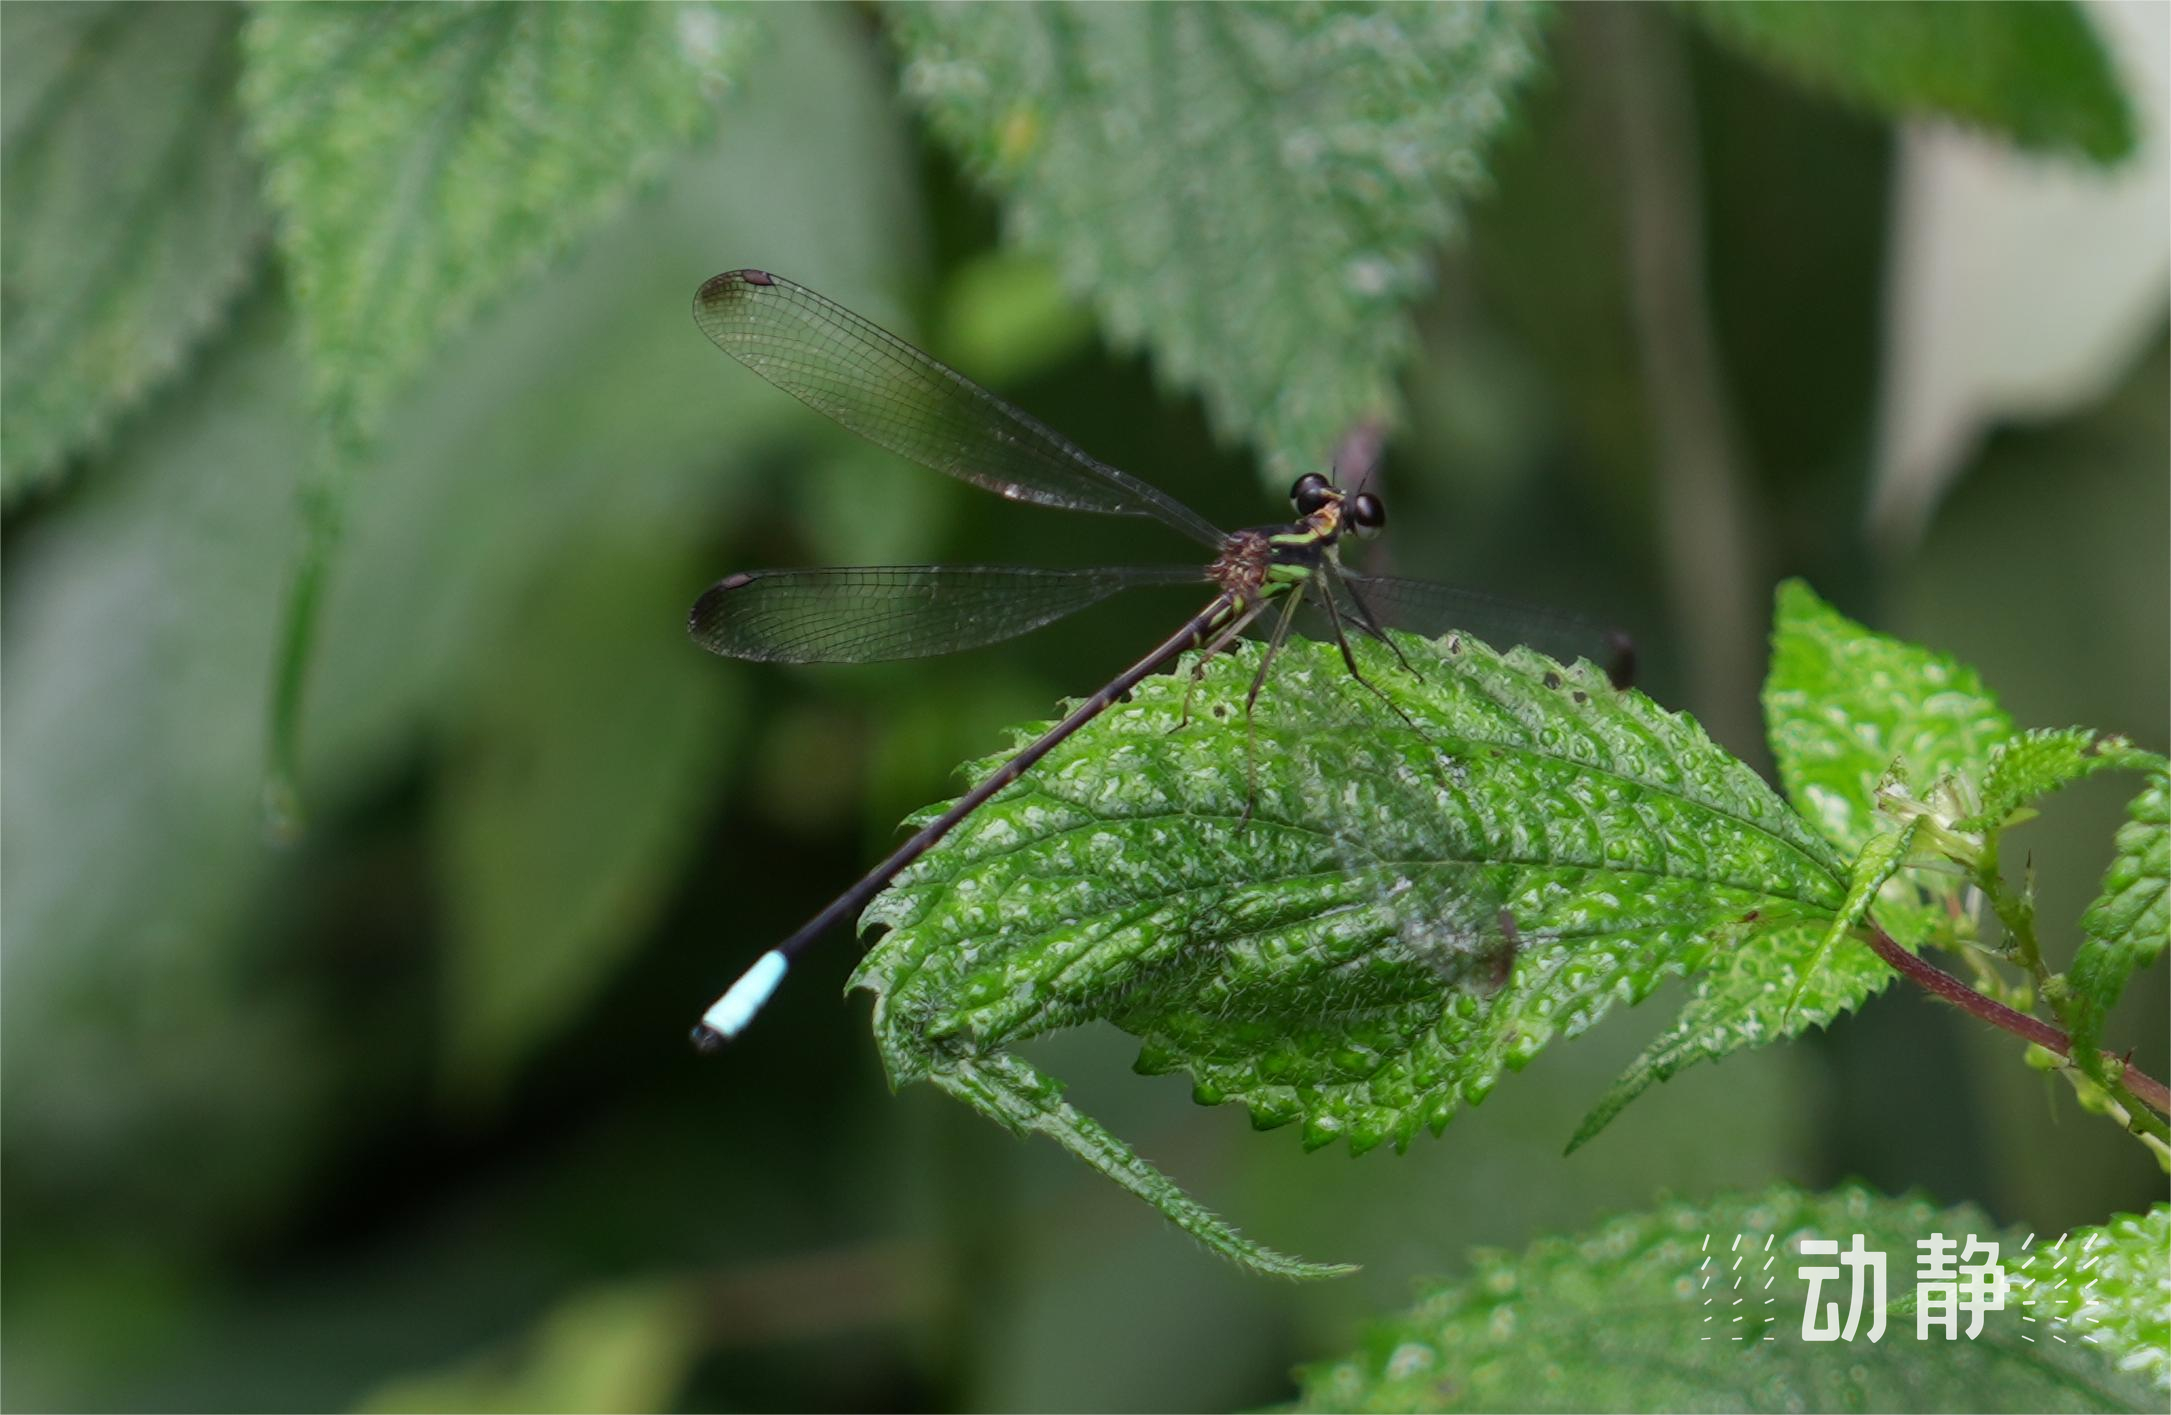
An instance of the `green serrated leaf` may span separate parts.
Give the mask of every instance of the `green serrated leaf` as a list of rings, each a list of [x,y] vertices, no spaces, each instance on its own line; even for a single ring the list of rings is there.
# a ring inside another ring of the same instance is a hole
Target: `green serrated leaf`
[[[497,1089],[526,1051],[564,1024],[640,936],[679,871],[731,737],[726,674],[683,646],[676,617],[657,613],[704,579],[702,559],[688,546],[659,545],[651,530],[615,536],[590,524],[556,555],[498,633],[489,633],[446,713],[448,779],[440,799],[438,849],[449,919],[446,968],[449,1084],[471,1098]],[[549,625],[550,651],[538,653],[533,628]]]
[[[1437,1412],[1542,1409],[1765,1411],[1868,1409],[1986,1411],[2160,1410],[2157,1390],[2107,1350],[2048,1337],[2048,1327],[2024,1323],[2016,1309],[1986,1314],[1982,1333],[1972,1340],[1918,1339],[1907,1318],[1891,1315],[1881,1340],[1810,1342],[1801,1337],[1808,1287],[1798,1268],[1837,1260],[1801,1254],[1804,1237],[1849,1242],[1854,1234],[1888,1259],[1888,1297],[1910,1291],[1917,1241],[1936,1233],[1995,1239],[2009,1262],[2026,1235],[1998,1228],[1974,1208],[1939,1209],[1924,1201],[1887,1199],[1856,1188],[1820,1196],[1780,1187],[1761,1195],[1678,1204],[1614,1220],[1576,1237],[1542,1239],[1521,1253],[1476,1252],[1469,1276],[1430,1292],[1408,1311],[1375,1325],[1355,1355],[1304,1371],[1298,1410]],[[1735,1311],[1737,1260],[1746,1252],[1758,1295]],[[1822,1294],[1847,1306],[1845,1285]],[[1731,1339],[1753,1326],[1756,1340]]]
[[[1614,689],[1587,663],[1566,669],[1524,649],[1503,655],[1461,636],[1434,643],[1396,636],[1412,670],[1373,644],[1357,650],[1392,711],[1351,681],[1334,647],[1299,641],[1278,658],[1256,716],[1256,756],[1240,708],[1259,650],[1251,645],[1211,663],[1183,729],[1187,676],[1151,678],[970,819],[875,902],[862,922],[890,925],[853,980],[876,993],[875,1033],[893,1084],[943,1077],[1035,1035],[1098,1019],[1141,1038],[1140,1070],[1190,1072],[1201,1102],[1241,1101],[1260,1127],[1297,1123],[1309,1148],[1347,1137],[1354,1151],[1409,1143],[1533,1058],[1555,1034],[1582,1032],[1614,1006],[1704,965],[1716,940],[1746,917],[1829,917],[1845,897],[1841,860],[1746,767],[1710,742],[1691,720]]]
[[[1870,630],[1838,613],[1798,579],[1778,587],[1771,667],[1762,693],[1771,744],[1788,797],[1828,838],[1852,855],[1882,828],[1875,807],[1876,788],[1897,760],[1912,780],[1927,781],[1957,770],[1979,775],[1994,748],[2014,735],[2014,726],[1972,669],[1942,654]]]
[[[1873,837],[1854,860],[1843,905],[1827,920],[1759,930],[1699,979],[1695,995],[1672,1026],[1646,1049],[1585,1119],[1568,1147],[1571,1152],[1597,1134],[1637,1095],[1697,1061],[1715,1059],[1739,1048],[1765,1045],[1822,1026],[1881,991],[1897,975],[1867,948],[1832,954],[1843,938],[1867,917],[1881,890],[1898,872],[1914,847],[1920,820]]]
[[[2157,1204],[2145,1215],[2118,1215],[2105,1225],[2074,1230],[2058,1242],[2035,1245],[2013,1275],[2017,1300],[2033,1303],[2032,1314],[2055,1321],[2109,1358],[2120,1370],[2151,1382],[2159,1390],[2171,1390],[2171,1206]]]
[[[905,63],[904,82],[939,134],[1004,201],[1010,236],[1054,261],[1069,286],[1087,296],[1118,343],[1147,346],[1170,382],[1200,391],[1218,428],[1261,449],[1270,484],[1323,466],[1351,424],[1395,408],[1394,373],[1415,347],[1408,306],[1428,287],[1432,251],[1459,226],[1459,209],[1484,183],[1483,155],[1533,67],[1540,10],[1530,6],[1348,4],[1048,5],[916,5],[888,10]]]
[[[1877,790],[1894,766],[1929,778],[1979,766],[2011,737],[2012,727],[1971,671],[1939,655],[1863,629],[1834,612],[1797,580],[1780,587],[1772,669],[1763,693],[1774,753],[1792,800],[1827,836],[1856,856],[1847,906],[1827,922],[1762,930],[1697,980],[1695,993],[1675,1023],[1650,1045],[1585,1119],[1570,1149],[1592,1138],[1633,1098],[1690,1065],[1826,1025],[1889,986],[1894,972],[1868,950],[1831,947],[1874,906],[1885,931],[1910,950],[1945,928],[1957,886],[1948,876],[1904,868],[1917,824],[1890,831],[1876,809]]]
[[[1771,667],[1762,692],[1767,728],[1782,782],[1795,807],[1850,856],[1885,826],[1876,809],[1876,789],[1896,763],[1910,780],[1930,783],[1953,772],[1977,780],[1996,745],[2014,736],[2014,726],[1972,669],[1946,656],[1867,629],[1827,606],[1803,581],[1789,580],[1778,591]],[[1879,900],[1880,918],[1893,938],[1911,947],[1936,934],[1950,917],[1962,885],[1951,876],[1905,869]]]
[[[234,98],[241,10],[230,5],[12,4],[0,8],[0,88],[6,92],[0,147],[0,315],[7,329],[0,361],[0,491],[8,499],[57,477],[69,457],[97,446],[116,420],[173,373],[226,313],[255,265],[265,221]]]
[[[545,6],[485,3],[263,6],[253,9],[245,35],[244,104],[268,170],[268,187],[322,406],[338,431],[369,436],[378,429],[390,396],[474,313],[612,213],[702,127],[717,94],[739,77],[754,48],[750,13],[723,5]]]
[[[1845,900],[1826,926],[1825,931],[1780,1015],[1780,1028],[1791,1032],[1792,1016],[1807,989],[1822,976],[1825,957],[1867,916],[1880,891],[1898,872],[1913,849],[1923,822],[1918,817],[1900,828],[1874,836],[1858,854],[1851,867]]]
[[[2126,737],[2080,728],[2031,730],[1994,747],[1980,787],[1980,808],[1973,816],[1958,823],[1958,829],[1978,832],[1997,829],[2012,823],[2014,815],[2039,797],[2104,769],[2164,770],[2163,756],[2137,748]]]
[[[1709,968],[1695,979],[1693,994],[1673,1023],[1642,1052],[1585,1118],[1567,1149],[1571,1152],[1597,1135],[1634,1099],[1695,1063],[1723,1058],[1735,1051],[1768,1045],[1827,1025],[1885,989],[1898,975],[1867,948],[1826,952],[1824,923],[1814,921],[1758,931],[1745,927],[1739,945],[1722,942]]]
[[[2024,148],[2081,156],[2106,164],[2131,154],[2136,140],[2134,116],[2110,58],[2082,6],[2060,0],[2029,4],[1984,3],[1980,0],[1892,0],[1869,6],[1820,0],[1724,0],[1677,7],[1715,38],[1811,87],[1883,117],[1943,118],[1986,130]]]
[[[2097,1081],[2107,1080],[2100,1052],[2104,1020],[2134,972],[2161,957],[2171,936],[2171,776],[2159,770],[2128,808],[2129,821],[2117,832],[2115,857],[2106,874],[2102,891],[2081,918],[2084,935],[2067,976],[2073,1001],[2070,1017],[2074,1058]]]

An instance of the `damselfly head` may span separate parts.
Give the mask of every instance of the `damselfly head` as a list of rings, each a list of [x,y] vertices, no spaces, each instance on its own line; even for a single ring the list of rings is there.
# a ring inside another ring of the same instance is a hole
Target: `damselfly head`
[[[1383,504],[1379,497],[1369,492],[1360,492],[1345,499],[1349,521],[1356,535],[1362,538],[1369,538],[1380,533],[1386,524],[1386,515]]]
[[[1347,525],[1360,537],[1371,537],[1385,527],[1385,508],[1379,497],[1369,492],[1347,493],[1322,474],[1309,472],[1294,483],[1290,491],[1291,504],[1300,517],[1310,519],[1331,507],[1340,506]]]
[[[1300,517],[1310,517],[1341,498],[1341,494],[1323,474],[1307,473],[1293,484],[1290,494],[1292,506]]]

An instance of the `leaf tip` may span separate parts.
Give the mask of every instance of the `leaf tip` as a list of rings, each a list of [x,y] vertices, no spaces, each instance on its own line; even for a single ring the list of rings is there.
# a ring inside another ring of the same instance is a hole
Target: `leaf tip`
[[[1338,1263],[1316,1264],[1307,1263],[1302,1265],[1305,1270],[1291,1275],[1301,1280],[1315,1280],[1335,1278],[1353,1275],[1361,1270],[1361,1265],[1353,1263]]]
[[[1821,607],[1824,603],[1804,577],[1790,576],[1780,581],[1775,588],[1775,603],[1782,610]]]
[[[1627,1105],[1641,1094],[1656,1079],[1648,1067],[1639,1063],[1617,1079],[1612,1087],[1585,1116],[1563,1150],[1563,1157],[1571,1155],[1606,1129]]]

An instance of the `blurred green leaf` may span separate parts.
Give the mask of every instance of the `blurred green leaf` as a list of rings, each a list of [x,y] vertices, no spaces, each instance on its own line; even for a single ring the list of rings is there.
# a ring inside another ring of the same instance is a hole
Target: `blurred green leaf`
[[[733,733],[725,668],[687,645],[674,607],[705,577],[701,557],[681,529],[676,544],[589,526],[564,547],[495,635],[486,635],[449,724],[438,842],[448,908],[447,1011],[452,1088],[470,1094],[494,1091],[526,1051],[574,1016],[617,959],[638,940],[685,864]]]
[[[256,8],[245,32],[244,105],[265,163],[281,248],[328,439],[310,482],[294,575],[287,590],[274,672],[265,805],[275,830],[299,828],[301,721],[328,581],[356,474],[396,392],[482,307],[613,213],[703,126],[716,96],[740,77],[755,47],[750,10],[704,3],[613,6],[539,6],[501,1],[474,5],[299,5]]]
[[[2055,1320],[2115,1363],[2120,1370],[2150,1380],[2158,1390],[2171,1390],[2171,1265],[2171,1206],[2157,1204],[2144,1215],[2120,1214],[2104,1225],[2075,1229],[2058,1242],[2035,1245],[2013,1275],[2016,1300],[2033,1303],[2041,1319]]]
[[[2134,972],[2161,958],[2171,937],[2171,777],[2159,770],[2128,808],[2129,821],[2117,831],[2116,854],[2104,878],[2102,891],[2082,917],[2083,938],[2067,976],[2072,989],[2072,1054],[2090,1074],[2105,1080],[2101,1049],[2104,1021]]]
[[[2126,737],[2080,728],[2063,729],[2033,729],[1994,747],[1980,785],[1980,807],[1973,817],[1958,823],[1963,830],[1989,830],[2016,823],[2012,818],[2040,796],[2105,769],[2164,770],[2163,756],[2136,748]]]
[[[1300,1121],[1307,1149],[1347,1136],[1354,1152],[1436,1131],[1546,1046],[1708,961],[1714,940],[1749,918],[1829,917],[1844,897],[1843,862],[1748,769],[1708,741],[1691,720],[1612,687],[1589,663],[1565,668],[1524,649],[1503,656],[1459,635],[1436,643],[1398,636],[1413,672],[1369,644],[1360,650],[1391,710],[1351,681],[1334,646],[1299,640],[1283,651],[1258,707],[1255,757],[1240,705],[1259,654],[1255,645],[1214,660],[1180,731],[1190,680],[1185,672],[1150,678],[933,849],[868,910],[862,923],[890,925],[854,978],[877,995],[874,1028],[893,1085],[928,1079],[1010,1127],[1042,1130],[1203,1238],[1188,1199],[1089,1122],[1056,1124],[1054,1087],[1003,1050],[1034,1036],[1104,1018],[1143,1040],[1139,1070],[1191,1072],[1201,1102],[1242,1101],[1260,1128]],[[1206,1240],[1236,1260],[1273,1267],[1225,1227]],[[1000,762],[991,757],[968,768],[976,780]]]
[[[1975,126],[2028,149],[2077,155],[2105,164],[2130,155],[2136,139],[2133,114],[2111,61],[2082,6],[2065,0],[2013,5],[1986,0],[1892,0],[1870,7],[1830,0],[1719,0],[1676,8],[1721,41],[1811,87],[1878,115],[1906,118],[1940,117]]]
[[[368,1412],[606,1412],[666,1409],[685,1383],[702,1346],[699,1292],[683,1283],[650,1282],[587,1290],[557,1305],[517,1346],[444,1370],[392,1380],[371,1393],[356,1408]]]
[[[204,365],[186,398],[162,399],[120,432],[111,461],[73,495],[26,523],[9,546],[0,668],[6,787],[0,795],[0,918],[8,942],[0,1011],[9,1160],[15,1195],[69,1189],[92,1215],[111,1194],[155,1190],[156,1203],[130,1205],[137,1218],[180,1214],[184,1231],[207,1229],[210,1215],[263,1211],[292,1179],[325,1063],[293,998],[257,984],[233,966],[249,943],[243,906],[272,866],[253,826],[253,781],[262,725],[257,706],[286,520],[282,478],[308,444],[283,323],[255,301]],[[184,1178],[169,1161],[189,1156]]]
[[[405,4],[258,7],[247,25],[243,95],[279,218],[279,240],[314,369],[314,388],[336,431],[370,436],[380,427],[391,396],[476,311],[614,212],[701,128],[718,94],[738,79],[754,51],[751,13],[723,5],[551,6],[486,3],[460,6]]]
[[[97,484],[10,533],[0,655],[0,715],[5,715],[3,1045],[11,1186],[74,1193],[81,1212],[137,1231],[176,1209],[198,1211],[191,1233],[263,1221],[329,1133],[351,1123],[325,1088],[424,1076],[428,989],[381,1034],[355,1019],[361,1000],[343,982],[334,1029],[295,970],[262,967],[264,955],[309,947],[324,929],[289,888],[309,862],[265,849],[255,814],[266,659],[290,525],[292,475],[318,436],[286,307],[266,299],[205,364],[198,383],[127,430]],[[744,128],[720,133],[680,166],[637,222],[614,222],[516,305],[501,307],[461,339],[443,374],[403,394],[326,609],[328,642],[310,759],[328,826],[410,774],[436,731],[461,741],[477,656],[515,630],[545,654],[562,624],[518,612],[583,537],[621,546],[644,535],[681,566],[689,538],[712,528],[719,550],[745,529],[736,502],[764,447],[804,426],[803,409],[732,375],[685,314],[689,293],[720,265],[785,248],[834,273],[834,288],[864,309],[893,310],[896,273],[914,254],[918,218],[877,67],[844,11],[775,8],[773,60],[748,78]],[[651,584],[652,654],[729,674],[683,641],[685,611],[713,570],[672,589]],[[749,182],[773,198],[750,208],[738,195]]]
[[[1862,1239],[1868,1249],[1885,1253],[1895,1271],[1888,1292],[1904,1291],[1917,1240],[1936,1232],[1993,1238],[2011,1256],[2024,1235],[1998,1229],[1975,1208],[1938,1209],[1924,1201],[1886,1199],[1856,1188],[1820,1196],[1782,1187],[1764,1193],[1623,1216],[1575,1238],[1544,1238],[1520,1253],[1479,1251],[1466,1278],[1431,1291],[1408,1311],[1374,1325],[1353,1357],[1306,1370],[1298,1409],[1326,1411],[1467,1411],[1550,1409],[1733,1411],[1880,1409],[1924,1411],[2141,1411],[2161,1408],[2156,1390],[2102,1352],[2080,1343],[2038,1340],[2047,1330],[2025,1328],[2016,1311],[1988,1315],[1980,1337],[1952,1343],[1916,1339],[1894,1319],[1881,1341],[1811,1343],[1801,1338],[1801,1238]],[[1744,1234],[1758,1252],[1775,1243],[1790,1291],[1786,1310],[1773,1310],[1760,1340],[1742,1342],[1704,1337],[1713,1250],[1724,1252]]]
[[[1044,372],[1089,343],[1094,333],[1090,315],[1067,296],[1055,271],[1045,261],[1020,253],[996,250],[965,262],[952,278],[945,293],[939,348],[945,358],[980,380],[997,384],[1029,378]]]
[[[888,11],[905,62],[904,87],[927,111],[934,129],[1005,203],[1008,232],[1021,245],[1054,261],[1069,287],[1087,295],[1117,344],[1146,346],[1171,384],[1200,390],[1217,428],[1260,449],[1270,485],[1327,465],[1336,442],[1355,421],[1395,407],[1395,376],[1415,347],[1407,308],[1428,287],[1433,250],[1458,228],[1460,206],[1484,186],[1483,152],[1506,120],[1521,82],[1534,66],[1539,10],[1524,6],[1050,4],[910,6]]]
[[[0,440],[0,488],[8,500],[59,475],[67,458],[97,446],[117,418],[172,375],[225,315],[256,262],[264,220],[234,98],[240,8],[224,5],[34,4],[0,7],[0,90],[6,91],[0,141],[0,318],[6,325],[0,389],[7,411]]]

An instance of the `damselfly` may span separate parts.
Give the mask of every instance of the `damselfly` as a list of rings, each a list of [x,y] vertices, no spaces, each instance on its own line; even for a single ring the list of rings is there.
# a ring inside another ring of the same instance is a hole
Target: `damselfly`
[[[1454,627],[1489,639],[1496,632],[1565,657],[1590,657],[1622,684],[1632,664],[1627,640],[1589,624],[1427,582],[1359,574],[1342,566],[1338,547],[1345,533],[1369,538],[1386,524],[1381,498],[1309,472],[1291,487],[1295,521],[1225,533],[1166,493],[1100,461],[925,353],[805,288],[766,272],[746,268],[705,281],[694,300],[695,321],[718,346],[764,378],[850,430],[908,459],[1014,500],[1071,510],[1154,519],[1212,549],[1206,566],[1041,569],[995,565],[784,569],[733,574],[707,589],[692,609],[688,631],[698,644],[724,656],[766,662],[863,662],[944,654],[1006,640],[1141,585],[1206,584],[1213,598],[1151,650],[919,830],[794,934],[764,954],[705,1012],[692,1037],[708,1050],[745,1030],[800,953],[831,928],[855,916],[904,869],[1068,737],[1187,650],[1201,649],[1200,665],[1226,648],[1273,607],[1267,645],[1246,700],[1248,714],[1302,603],[1321,610],[1351,675],[1365,683],[1345,634],[1349,625],[1388,644],[1388,624],[1432,635]]]

